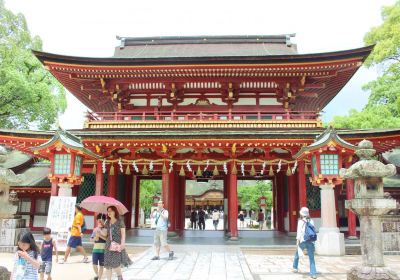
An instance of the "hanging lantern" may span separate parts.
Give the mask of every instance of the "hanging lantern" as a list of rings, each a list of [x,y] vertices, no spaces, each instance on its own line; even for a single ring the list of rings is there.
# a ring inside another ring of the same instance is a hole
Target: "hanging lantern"
[[[219,176],[219,172],[216,164],[213,171],[213,176]]]
[[[270,177],[274,176],[274,172],[271,164],[269,171],[269,176],[272,176]]]
[[[147,168],[147,165],[145,164],[142,170],[142,174],[144,175],[148,175],[149,172]]]
[[[292,174],[292,172],[289,163],[288,165],[286,175],[289,176],[293,175]]]
[[[131,173],[129,163],[126,168],[125,174],[128,175],[132,174]]]
[[[185,172],[183,166],[184,165],[181,165],[180,172],[179,171],[179,176],[185,177],[183,176],[185,176]]]
[[[202,175],[202,171],[200,167],[200,164],[197,169],[196,174],[197,177],[201,177]]]
[[[164,174],[168,172],[164,161],[162,169],[162,173]]]
[[[232,174],[236,175],[237,173],[237,169],[236,164],[237,163],[233,162],[232,171],[231,169],[231,174]]]
[[[253,176],[257,175],[256,174],[256,172],[253,164],[250,171],[250,175]]]
[[[97,171],[96,164],[93,165],[92,174],[96,174]]]
[[[109,175],[113,176],[115,174],[114,170],[114,166],[115,165],[111,164]]]

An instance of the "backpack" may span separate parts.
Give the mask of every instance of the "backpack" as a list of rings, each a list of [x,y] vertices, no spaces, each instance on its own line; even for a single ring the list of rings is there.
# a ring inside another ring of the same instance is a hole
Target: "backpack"
[[[309,220],[308,219],[306,223],[305,221],[305,226],[304,241],[313,241],[313,242],[317,240],[317,235],[315,227],[311,224]]]

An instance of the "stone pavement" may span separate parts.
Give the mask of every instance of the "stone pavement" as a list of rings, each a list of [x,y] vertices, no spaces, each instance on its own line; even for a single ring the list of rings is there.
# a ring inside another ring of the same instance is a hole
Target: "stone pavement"
[[[308,273],[309,265],[307,256],[300,258],[299,274],[291,273],[293,248],[275,248],[243,247],[235,245],[172,245],[176,255],[173,261],[167,261],[167,252],[162,252],[160,261],[149,261],[153,254],[152,248],[147,249],[143,247],[130,250],[130,256],[134,262],[132,266],[124,270],[124,279],[164,279],[168,280],[179,279],[219,279],[228,279],[261,280],[266,279],[286,280],[309,279]],[[333,280],[346,279],[346,271],[351,267],[361,263],[361,255],[349,256],[342,257],[328,257],[316,256],[316,263],[319,279]],[[81,263],[82,257],[75,254],[70,260],[68,264],[54,264],[53,279],[58,280],[77,279],[82,280],[93,279],[92,265]],[[386,265],[400,274],[400,256],[385,256]],[[0,253],[0,264],[11,270],[12,266],[13,254]]]

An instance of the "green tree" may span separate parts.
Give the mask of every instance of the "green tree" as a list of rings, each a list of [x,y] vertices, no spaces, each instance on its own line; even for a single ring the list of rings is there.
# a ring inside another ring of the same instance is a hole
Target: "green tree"
[[[362,88],[370,93],[368,103],[364,109],[360,112],[353,110],[349,111],[349,116],[343,117],[335,117],[333,121],[334,126],[340,128],[388,128],[399,127],[400,121],[400,1],[398,0],[394,5],[383,7],[381,13],[383,21],[381,25],[372,28],[364,37],[364,41],[366,45],[375,45],[374,49],[365,62],[366,67],[371,67],[376,66],[381,70],[381,74],[377,79],[367,84]]]
[[[238,186],[238,196],[240,200],[240,204],[243,209],[247,208],[247,204],[253,210],[259,209],[259,198],[263,196],[266,197],[267,205],[270,206],[272,205],[272,185],[271,181],[257,181],[256,185],[250,186]]]
[[[42,50],[42,40],[37,36],[31,37],[25,18],[22,14],[14,14],[5,8],[4,1],[0,0],[0,127],[7,128],[27,128],[32,125],[44,129],[48,129],[55,123],[59,113],[63,112],[66,107],[66,102],[64,89],[50,73],[44,69],[41,64],[32,53],[31,49]]]
[[[144,211],[147,217],[150,213],[153,202],[153,196],[157,195],[160,196],[162,189],[162,184],[161,180],[141,180],[140,183],[140,206]]]

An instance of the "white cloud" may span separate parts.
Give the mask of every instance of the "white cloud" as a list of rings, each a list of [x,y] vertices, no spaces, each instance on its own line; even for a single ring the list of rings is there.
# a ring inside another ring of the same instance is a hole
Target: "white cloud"
[[[114,47],[118,44],[116,36],[212,35],[239,35],[297,33],[295,40],[301,53],[326,52],[355,48],[363,46],[363,37],[370,28],[381,23],[380,12],[381,6],[394,4],[394,0],[348,0],[326,1],[317,0],[301,1],[282,0],[278,1],[239,1],[227,0],[179,1],[175,0],[163,1],[141,1],[119,0],[110,1],[92,0],[71,0],[67,1],[41,0],[6,0],[6,7],[15,12],[20,12],[25,15],[32,34],[41,36],[44,43],[44,51],[68,55],[101,57],[112,56]],[[358,72],[349,83],[325,109],[325,120],[329,120],[333,115],[346,113],[350,108],[362,108],[366,102],[367,94],[361,91],[361,85],[376,77],[374,72],[364,70]],[[76,99],[68,96],[68,109],[60,121],[61,125],[66,128],[81,128],[83,121],[81,117],[85,108]]]

